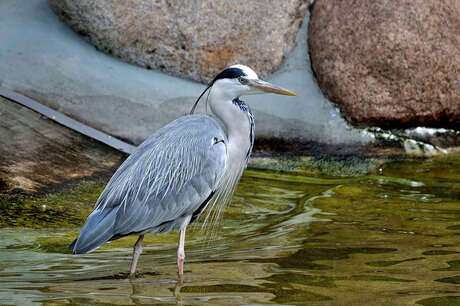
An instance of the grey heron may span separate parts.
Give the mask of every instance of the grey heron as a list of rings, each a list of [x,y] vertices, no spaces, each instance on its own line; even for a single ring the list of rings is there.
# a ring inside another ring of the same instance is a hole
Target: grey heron
[[[261,80],[253,70],[243,65],[234,65],[225,69],[216,76],[194,104],[190,115],[183,116],[166,125],[149,137],[125,160],[112,177],[98,199],[92,212],[88,217],[78,237],[70,246],[74,254],[91,252],[106,242],[129,235],[140,235],[134,247],[130,271],[130,276],[135,275],[137,263],[141,253],[144,233],[162,233],[177,229],[180,233],[177,254],[177,266],[179,277],[183,276],[185,236],[187,226],[198,218],[207,207],[221,211],[231,198],[233,192],[247,164],[254,142],[254,117],[248,105],[238,98],[242,96],[263,93],[272,93],[293,96],[293,92]],[[193,114],[197,104],[206,91],[211,110],[215,117],[203,114]]]

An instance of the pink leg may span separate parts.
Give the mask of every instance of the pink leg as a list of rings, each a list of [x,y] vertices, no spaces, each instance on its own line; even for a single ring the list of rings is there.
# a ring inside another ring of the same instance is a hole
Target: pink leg
[[[130,277],[134,277],[135,275],[137,265],[139,257],[142,252],[142,243],[144,236],[145,235],[140,235],[134,246],[133,254],[133,258],[131,264],[130,273]]]
[[[177,253],[177,266],[179,278],[182,279],[182,278],[184,271],[185,252],[184,247],[185,249],[185,241],[186,227],[184,227],[184,228],[180,230],[180,236],[178,248]]]

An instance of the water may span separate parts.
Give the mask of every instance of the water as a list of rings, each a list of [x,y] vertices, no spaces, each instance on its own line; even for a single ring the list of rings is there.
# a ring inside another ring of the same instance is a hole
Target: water
[[[208,241],[198,227],[189,234],[186,246],[186,272],[183,285],[177,285],[175,271],[176,234],[148,236],[146,249],[140,260],[141,277],[133,280],[126,279],[133,239],[122,239],[92,254],[76,257],[68,254],[65,247],[79,229],[74,224],[64,228],[61,219],[54,228],[0,228],[0,304],[97,305],[119,304],[184,305],[460,305],[460,159],[450,156],[423,160],[387,162],[373,174],[349,176],[304,175],[247,170],[232,205],[227,211],[218,240]],[[87,203],[92,198],[81,195]]]

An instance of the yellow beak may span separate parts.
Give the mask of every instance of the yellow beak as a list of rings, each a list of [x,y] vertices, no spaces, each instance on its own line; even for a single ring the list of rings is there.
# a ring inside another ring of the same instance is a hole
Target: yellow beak
[[[287,89],[280,87],[274,85],[264,81],[260,80],[246,79],[248,83],[246,84],[249,86],[255,88],[264,92],[277,94],[291,96],[296,96],[296,93]]]

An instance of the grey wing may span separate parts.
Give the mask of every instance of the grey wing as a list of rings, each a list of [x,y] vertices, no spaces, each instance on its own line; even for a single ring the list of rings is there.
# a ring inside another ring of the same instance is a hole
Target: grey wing
[[[179,118],[161,129],[146,140],[136,150],[119,168],[109,182],[97,202],[95,209],[89,217],[78,238],[72,247],[74,253],[82,253],[90,251],[96,248],[106,241],[133,233],[138,233],[150,230],[163,230],[168,223],[168,229],[175,228],[183,218],[194,215],[217,188],[220,180],[225,171],[227,162],[226,137],[222,127],[211,117],[203,115],[193,115]]]

